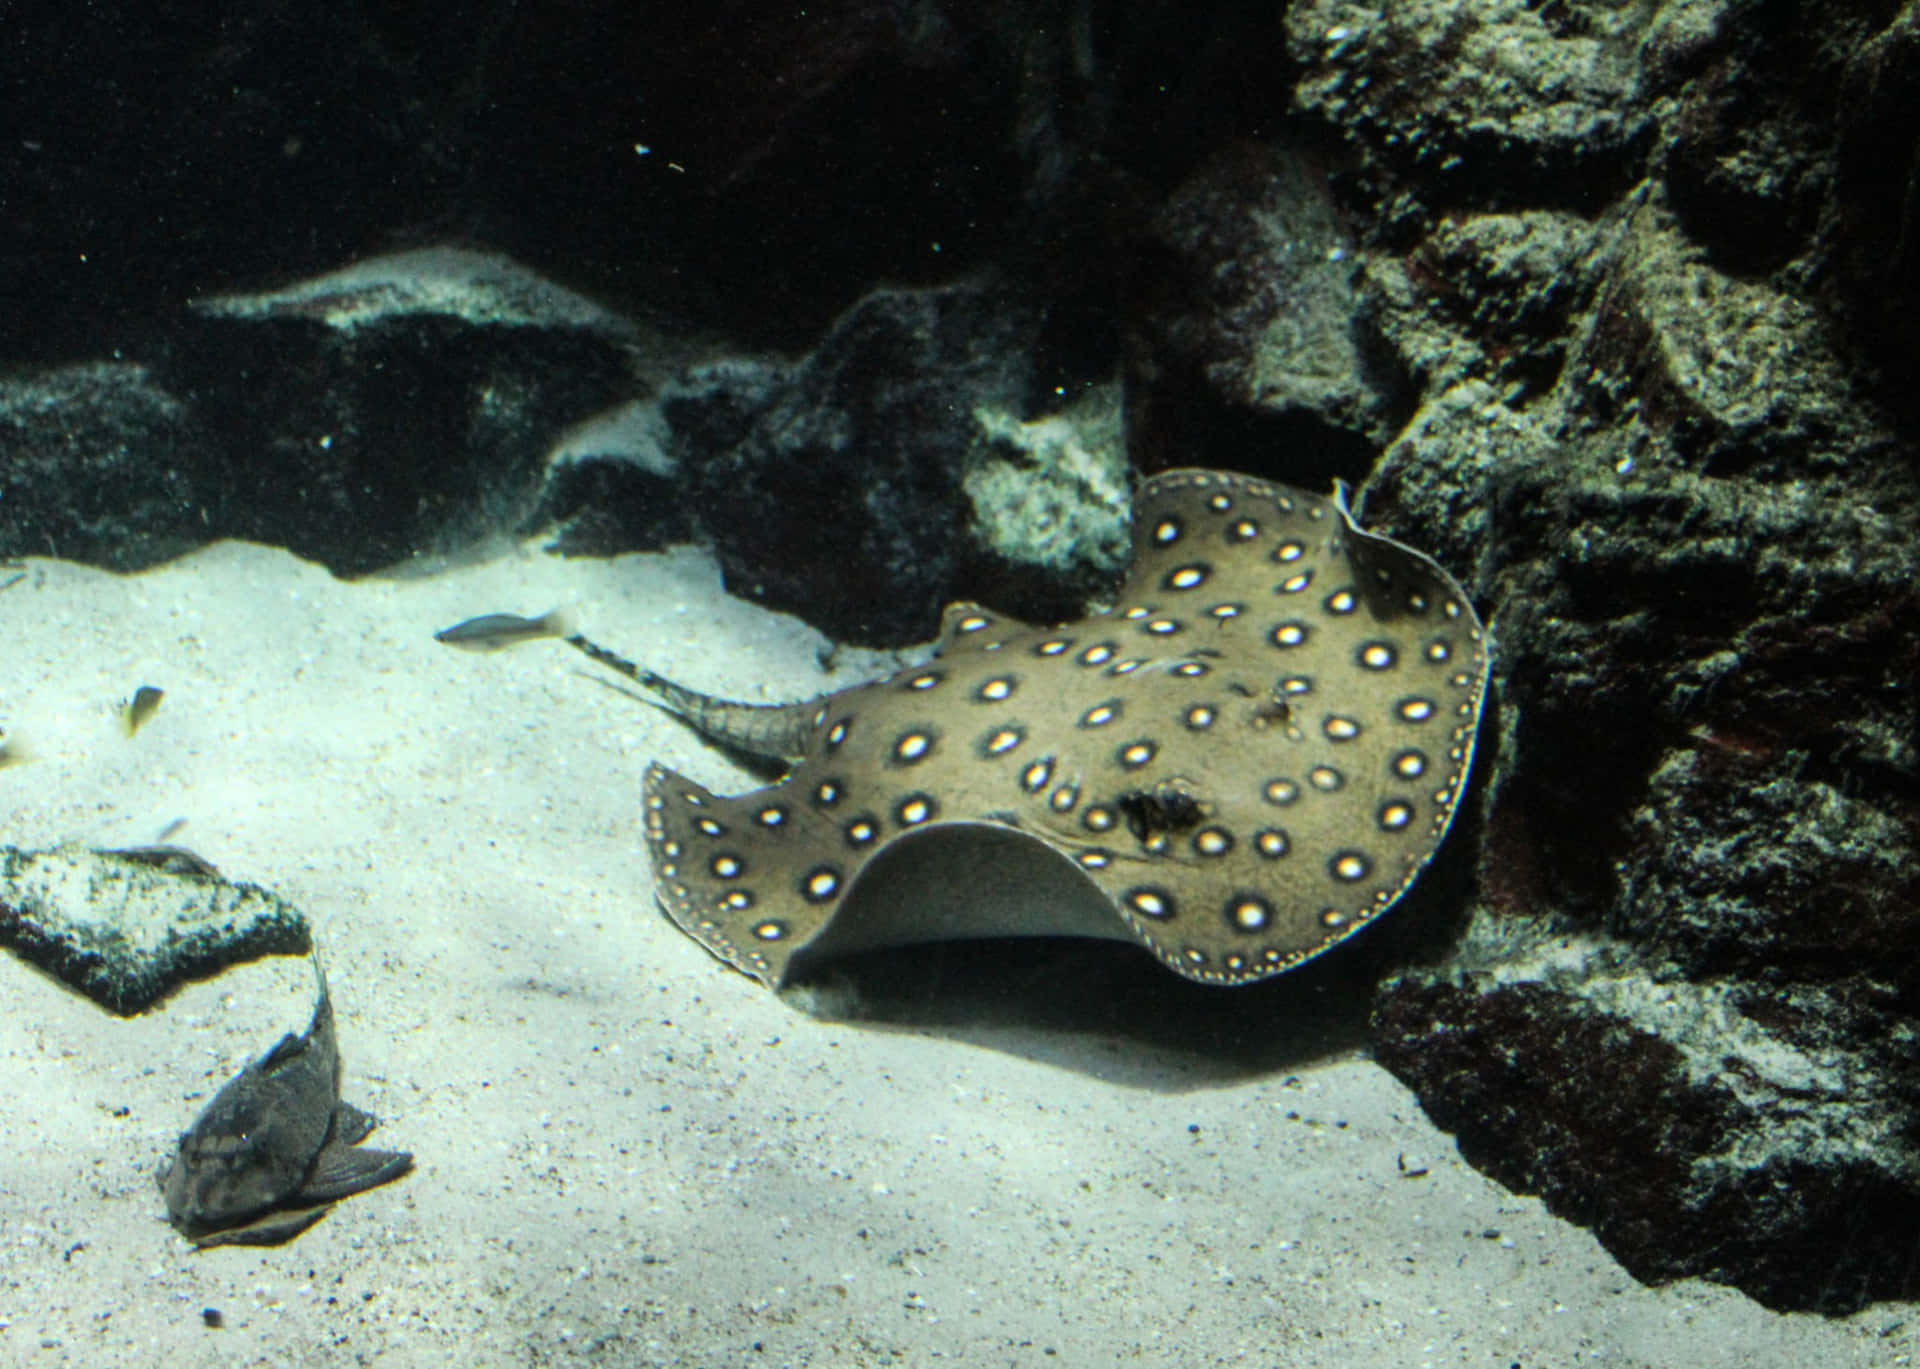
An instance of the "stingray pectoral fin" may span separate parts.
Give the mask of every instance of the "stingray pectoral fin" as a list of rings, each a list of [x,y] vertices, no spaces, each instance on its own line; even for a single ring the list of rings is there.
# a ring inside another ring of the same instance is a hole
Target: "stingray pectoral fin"
[[[661,907],[679,928],[724,962],[772,987],[783,981],[788,957],[830,920],[848,883],[871,853],[848,832],[860,832],[861,815],[849,813],[839,826],[819,812],[820,787],[807,797],[780,785],[737,797],[719,797],[691,780],[657,764],[649,767],[645,779],[645,829]],[[868,841],[879,837],[877,819]]]
[[[267,1246],[284,1244],[324,1217],[331,1209],[332,1203],[326,1202],[315,1206],[273,1211],[242,1225],[225,1228],[192,1238],[196,1250],[228,1245]]]
[[[1221,985],[1244,984],[1290,969],[1333,948],[1386,911],[1409,885],[1425,858],[1419,851],[1400,851],[1382,838],[1368,851],[1353,846],[1318,861],[1301,853],[1295,834],[1260,813],[1239,811],[1245,805],[1222,804],[1214,819],[1184,831],[1150,835],[1159,849],[1089,850],[1080,860],[1136,938],[1170,968],[1196,982]],[[1385,812],[1396,799],[1378,805]]]

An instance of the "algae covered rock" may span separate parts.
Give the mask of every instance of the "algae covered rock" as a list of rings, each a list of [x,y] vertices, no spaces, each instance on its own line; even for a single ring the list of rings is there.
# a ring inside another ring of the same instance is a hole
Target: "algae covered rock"
[[[203,865],[191,869],[181,862],[155,864],[141,856],[65,845],[36,851],[0,846],[0,944],[116,1013],[130,1015],[146,1010],[181,984],[262,955],[304,953],[312,946],[308,922],[292,904],[258,885],[230,882]]]

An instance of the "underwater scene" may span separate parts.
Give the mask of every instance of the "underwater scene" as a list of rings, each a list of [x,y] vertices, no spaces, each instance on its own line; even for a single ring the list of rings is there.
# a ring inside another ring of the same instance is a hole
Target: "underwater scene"
[[[0,1076],[11,1162],[0,1177],[0,1363],[27,1365],[1184,1366],[1709,1369],[1913,1364],[1920,1334],[1920,490],[1919,311],[1920,10],[1895,4],[1449,0],[1228,5],[873,0],[696,6],[499,0],[437,8],[242,0],[222,7],[65,6],[12,16],[0,174]]]

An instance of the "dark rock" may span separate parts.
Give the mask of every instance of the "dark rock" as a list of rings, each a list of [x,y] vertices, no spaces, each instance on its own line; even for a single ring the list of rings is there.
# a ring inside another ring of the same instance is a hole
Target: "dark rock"
[[[382,259],[268,294],[205,300],[161,371],[225,439],[231,471],[248,473],[217,502],[219,533],[282,545],[345,576],[388,567],[412,557],[450,553],[506,530],[527,531],[543,499],[549,449],[565,429],[629,396],[636,387],[629,326],[580,298],[502,260],[442,249]]]
[[[1910,687],[1920,660],[1912,597],[1917,548],[1908,471],[1883,459],[1885,432],[1824,357],[1818,320],[1784,300],[1759,301],[1679,253],[1652,267],[1630,247],[1610,264],[1588,348],[1536,415],[1511,412],[1468,384],[1417,420],[1375,483],[1426,546],[1457,545],[1456,567],[1478,562],[1480,591],[1492,597],[1505,735],[1491,745],[1479,912],[1467,949],[1382,991],[1377,1046],[1478,1163],[1585,1223],[1642,1278],[1697,1274],[1730,1281],[1773,1306],[1847,1312],[1869,1298],[1913,1294],[1903,1259],[1920,1186],[1911,1055],[1916,907],[1920,788]],[[1592,1081],[1586,1090],[1527,1088],[1504,1071],[1529,1036],[1562,1043],[1536,1072]],[[1732,383],[1745,347],[1798,362],[1793,386]],[[1619,1133],[1621,1108],[1639,1120],[1642,1144],[1582,1150],[1542,1138]],[[1548,969],[1526,950],[1544,926],[1593,949]],[[1444,1017],[1480,1027],[1454,1034],[1403,1028],[1437,1001]],[[1643,305],[1684,291],[1697,310],[1683,328]],[[1446,469],[1480,469],[1485,496],[1463,502]],[[1832,1249],[1813,1279],[1799,1251]],[[1652,1070],[1646,1031],[1670,1041]],[[1471,1073],[1489,1082],[1484,1094],[1460,1086]],[[1702,1102],[1731,1092],[1738,1110]]]
[[[1483,380],[1495,388],[1503,408],[1511,409],[1553,389],[1568,358],[1578,316],[1591,302],[1594,276],[1587,263],[1597,248],[1596,227],[1578,216],[1551,210],[1446,217],[1404,256],[1369,255],[1360,274],[1362,297],[1374,303],[1371,317],[1391,350],[1425,393],[1444,393],[1463,380]]]
[[[1433,1120],[1458,1133],[1463,1156],[1516,1191],[1540,1195],[1554,1212],[1594,1228],[1633,1274],[1647,1281],[1704,1276],[1759,1291],[1774,1306],[1842,1313],[1875,1298],[1913,1297],[1919,1284],[1909,1255],[1920,1207],[1909,1174],[1887,1164],[1913,1100],[1874,1096],[1872,1081],[1848,1069],[1843,1057],[1788,1049],[1744,1013],[1753,1006],[1710,986],[1662,986],[1615,966],[1580,964],[1604,951],[1561,947],[1536,951],[1531,970],[1566,969],[1573,986],[1566,990],[1534,978],[1508,983],[1406,985],[1382,998],[1372,1030],[1374,1053],[1415,1088]]]
[[[1269,441],[1289,452],[1289,462],[1271,473],[1298,483],[1321,483],[1324,473],[1363,474],[1369,458],[1403,421],[1404,383],[1353,287],[1358,258],[1331,201],[1321,166],[1297,152],[1247,144],[1218,155],[1165,203],[1153,222],[1153,239],[1138,271],[1137,332],[1130,369],[1132,441],[1151,467],[1204,464],[1208,439],[1197,413],[1221,403],[1258,421]]]
[[[1820,268],[1860,242],[1858,222],[1818,203],[1832,185],[1827,137],[1844,117],[1840,66],[1863,51],[1877,100],[1899,85],[1903,20],[1873,40],[1867,16],[1774,5],[1750,25],[1741,6],[1667,5],[1657,21],[1578,7],[1460,7],[1444,27],[1422,6],[1332,37],[1343,8],[1295,9],[1307,98],[1347,148],[1342,200],[1364,254],[1359,300],[1417,388],[1419,406],[1368,481],[1366,516],[1445,561],[1490,611],[1498,702],[1482,745],[1477,899],[1454,949],[1387,982],[1375,1000],[1374,1048],[1480,1167],[1586,1225],[1640,1278],[1703,1276],[1731,1283],[1774,1307],[1846,1313],[1873,1299],[1920,1294],[1909,1250],[1920,1203],[1920,973],[1908,948],[1920,941],[1920,601],[1920,484],[1904,394],[1864,386],[1852,328],[1884,307],[1822,309],[1840,281]],[[1533,56],[1501,92],[1509,128],[1488,130],[1462,91],[1489,89],[1493,36]]]
[[[1414,231],[1429,217],[1463,205],[1479,212],[1532,207],[1592,212],[1621,196],[1636,182],[1655,124],[1635,90],[1635,56],[1646,22],[1645,12],[1570,5],[1510,5],[1491,0],[1421,0],[1370,11],[1330,0],[1315,0],[1286,10],[1290,54],[1301,70],[1295,98],[1341,136],[1360,192],[1374,200],[1375,228],[1393,233]]]
[[[1843,84],[1830,112],[1837,140],[1828,174],[1829,195],[1823,211],[1832,231],[1814,256],[1812,285],[1860,337],[1863,366],[1880,378],[1882,391],[1911,422],[1920,411],[1920,398],[1910,381],[1920,366],[1920,246],[1909,226],[1920,219],[1920,189],[1907,156],[1889,150],[1912,148],[1920,137],[1920,6],[1868,5],[1830,17],[1813,8],[1798,28],[1803,47],[1823,54],[1822,67],[1841,73]],[[1882,16],[1897,8],[1889,23]]]
[[[973,531],[966,484],[1000,418],[1031,411],[1029,347],[1038,321],[1033,310],[996,287],[960,286],[941,290],[877,292],[849,311],[808,358],[794,365],[731,363],[704,369],[664,403],[689,504],[720,559],[729,592],[794,613],[838,639],[869,645],[897,645],[934,636],[943,606],[958,597],[982,597],[1009,611],[1045,619],[1069,609],[1074,594],[1032,582],[1032,567],[1048,560],[1044,552],[1015,561]],[[1111,568],[1112,547],[1094,544],[1094,575]],[[1069,581],[1087,576],[1085,551],[1066,569]]]
[[[0,474],[0,556],[51,555],[94,563],[119,571],[136,570],[190,551],[208,539],[200,511],[220,487],[219,477],[201,457],[215,443],[211,432],[142,365],[98,363],[0,378],[0,448],[6,455]]]
[[[525,521],[527,526],[552,531],[548,549],[568,556],[611,556],[631,551],[652,550],[696,539],[696,527],[675,483],[670,477],[636,466],[623,457],[602,455],[561,462],[551,469],[539,502]]]
[[[261,887],[197,873],[174,873],[137,858],[67,846],[39,852],[0,846],[0,944],[117,1014],[130,1015],[144,1011],[183,983],[210,976],[231,965],[271,954],[306,954],[312,947],[306,918],[289,903]]]
[[[669,507],[649,521],[627,508],[636,491],[550,482],[549,453],[566,429],[647,387],[637,331],[575,296],[495,258],[459,251],[424,251],[367,263],[270,294],[202,300],[158,358],[145,366],[75,366],[0,381],[0,422],[17,457],[0,475],[0,556],[50,552],[133,571],[225,536],[276,544],[349,576],[551,525],[561,533],[595,492],[622,495],[601,542],[652,544],[685,528],[684,515]]]
[[[1663,176],[1669,200],[1690,238],[1706,250],[1716,265],[1733,274],[1757,274],[1781,268],[1806,248],[1822,208],[1830,154],[1826,112],[1833,108],[1841,73],[1832,36],[1807,35],[1787,7],[1752,7],[1736,18],[1718,5],[1673,5],[1648,37],[1641,61],[1672,104],[1662,121],[1671,134],[1663,146]],[[1834,30],[1860,38],[1856,24],[1843,17]],[[1826,51],[1809,62],[1806,44],[1811,36]]]

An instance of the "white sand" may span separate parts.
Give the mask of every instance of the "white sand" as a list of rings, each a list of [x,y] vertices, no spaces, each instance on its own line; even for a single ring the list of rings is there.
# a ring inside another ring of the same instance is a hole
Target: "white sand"
[[[583,658],[550,642],[485,657],[438,646],[430,632],[477,612],[570,607],[590,635],[694,686],[747,698],[799,697],[857,677],[859,652],[823,676],[810,630],[728,599],[700,553],[569,563],[530,552],[428,578],[343,584],[281,552],[229,543],[132,579],[43,560],[0,598],[0,723],[24,736],[38,759],[0,772],[0,840],[23,846],[152,841],[166,824],[231,877],[267,884],[305,909],[328,957],[350,1098],[384,1119],[371,1143],[415,1151],[413,1175],[347,1202],[288,1247],[192,1252],[166,1224],[152,1173],[214,1088],[311,1011],[311,974],[297,958],[243,966],[124,1021],[0,954],[0,1067],[9,1142],[0,1173],[0,1360],[25,1365],[284,1364],[973,1365],[1629,1366],[1895,1365],[1909,1363],[1912,1308],[1882,1306],[1845,1322],[1775,1315],[1712,1285],[1641,1288],[1587,1235],[1475,1174],[1390,1075],[1361,1057],[1311,1061],[1262,1077],[1130,1060],[1142,1047],[1089,1034],[907,1030],[815,1021],[709,957],[658,915],[639,834],[638,775],[653,756],[736,792],[752,783],[669,719],[582,679]],[[143,682],[165,688],[165,704],[133,741],[117,732],[112,704]]]

